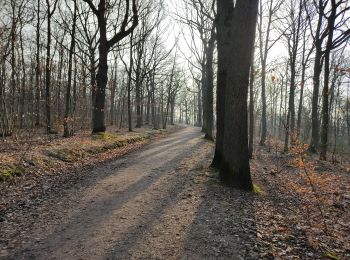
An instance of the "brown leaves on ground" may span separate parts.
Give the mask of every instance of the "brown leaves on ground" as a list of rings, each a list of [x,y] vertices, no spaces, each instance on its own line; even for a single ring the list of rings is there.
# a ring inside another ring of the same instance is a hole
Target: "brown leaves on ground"
[[[237,237],[238,242],[245,251],[246,259],[350,259],[350,181],[348,157],[340,158],[341,163],[335,164],[318,160],[305,152],[307,147],[301,146],[287,154],[280,153],[282,148],[276,144],[276,148],[259,148],[251,162],[252,173],[255,185],[263,191],[257,195],[247,194],[224,187],[218,180],[217,172],[213,172],[207,167],[210,163],[212,154],[205,158],[203,165],[196,166],[187,177],[193,180],[186,182],[193,191],[203,191],[203,195],[197,197],[204,201],[199,219],[194,220],[195,234],[199,234],[208,229],[218,230],[214,241],[212,236],[203,235],[201,242],[206,239],[208,243],[216,243],[214,249],[208,249],[207,255],[212,255],[211,250],[217,250],[214,255],[230,254],[232,245],[227,242],[233,239],[232,234]],[[91,137],[87,132],[68,139],[59,138],[36,141],[23,159],[21,167],[26,167],[24,175],[0,183],[0,218],[5,211],[15,214],[25,207],[32,207],[35,196],[39,200],[49,193],[60,190],[68,183],[81,183],[82,177],[64,173],[69,170],[80,169],[120,156],[145,144],[151,135],[161,134],[143,129],[128,136],[124,133],[115,133]],[[0,163],[14,164],[20,155],[20,146],[25,149],[25,143],[18,146],[12,145],[13,151],[6,150],[1,153]],[[191,159],[174,170],[178,172],[192,165]],[[196,254],[203,244],[190,242]],[[215,147],[211,144],[207,143],[206,154]],[[16,237],[16,234],[9,234],[8,237]],[[249,223],[244,223],[244,219],[249,219]],[[34,157],[42,160],[34,161]],[[14,229],[5,231],[11,233]],[[243,234],[250,234],[247,238]],[[209,211],[214,206],[215,210]]]
[[[135,132],[130,132],[111,129],[108,132],[91,135],[90,132],[84,131],[70,138],[66,138],[56,135],[34,134],[28,135],[24,134],[2,140],[0,159],[0,181],[12,181],[13,177],[20,175],[39,175],[44,174],[49,171],[61,171],[76,165],[96,163],[96,159],[101,162],[113,156],[112,150],[117,150],[118,153],[122,154],[124,150],[128,150],[127,146],[131,144],[142,143],[153,137],[161,135],[169,131],[167,130],[156,130],[149,128],[138,128]]]
[[[33,198],[38,196],[43,192],[49,192],[56,179],[60,179],[59,175],[90,167],[119,157],[129,152],[137,149],[148,143],[152,139],[163,136],[168,133],[175,131],[178,127],[169,127],[169,130],[155,130],[148,128],[140,128],[133,132],[110,130],[104,134],[92,135],[88,132],[82,132],[70,138],[63,138],[58,136],[36,135],[29,138],[23,136],[20,138],[7,139],[2,141],[0,157],[0,221],[1,223],[3,213],[11,207],[15,207],[21,204],[21,199],[31,197]],[[49,182],[42,183],[44,179],[50,179]],[[46,175],[49,178],[41,178]],[[72,178],[72,176],[67,176],[67,178]]]
[[[256,202],[257,237],[266,248],[262,251],[262,256],[267,258],[288,259],[350,259],[350,176],[347,170],[349,165],[345,163],[335,165],[330,162],[320,161],[305,152],[307,147],[300,146],[292,149],[288,155],[277,152],[278,148],[274,151],[267,149],[261,149],[256,153],[256,157],[251,163],[254,181],[266,192]]]

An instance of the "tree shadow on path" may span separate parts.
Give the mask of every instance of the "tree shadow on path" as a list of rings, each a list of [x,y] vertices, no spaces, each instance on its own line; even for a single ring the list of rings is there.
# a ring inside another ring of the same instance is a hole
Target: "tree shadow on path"
[[[259,259],[256,240],[256,224],[254,204],[255,196],[254,194],[226,187],[219,183],[217,177],[213,177],[209,178],[205,176],[203,181],[204,189],[201,202],[199,206],[188,233],[184,245],[184,251],[182,259]],[[199,173],[196,174],[203,174],[203,172]]]

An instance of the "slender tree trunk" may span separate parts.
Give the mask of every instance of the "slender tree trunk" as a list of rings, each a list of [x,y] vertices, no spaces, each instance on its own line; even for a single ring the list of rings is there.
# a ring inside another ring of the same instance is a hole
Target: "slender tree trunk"
[[[110,125],[114,125],[115,121],[116,108],[115,105],[116,102],[115,99],[117,87],[117,68],[116,66],[114,73],[113,82],[111,82],[111,86],[110,101]]]
[[[55,0],[54,6],[52,12],[51,10],[49,0],[46,0],[48,10],[47,19],[47,41],[46,48],[47,46],[46,58],[46,62],[45,73],[46,77],[45,86],[45,99],[46,121],[46,129],[48,134],[52,133],[51,118],[51,36],[52,38],[51,31],[51,19],[56,7],[57,1],[58,0]]]
[[[261,132],[260,145],[265,145],[267,134],[267,115],[266,110],[267,112],[266,95],[266,61],[262,63],[262,68],[261,87],[261,94],[262,106],[261,125]]]
[[[201,100],[202,102],[202,95],[201,84],[197,83],[198,90],[197,101],[198,110],[197,117],[197,124],[195,124],[199,127],[201,127],[203,123],[201,122],[203,122],[202,118],[203,114],[202,104]]]
[[[35,109],[35,126],[39,126],[40,124],[40,74],[40,0],[38,0],[37,3],[37,12],[36,37],[36,59],[35,80],[35,96],[36,100]]]
[[[131,96],[131,88],[132,76],[133,58],[132,59],[133,51],[132,47],[133,43],[133,33],[131,33],[130,40],[130,54],[128,75],[127,92],[127,101],[128,119],[128,128],[130,133],[132,130],[132,115]]]
[[[204,62],[201,66],[202,75],[201,80],[201,92],[202,90],[201,97],[202,97],[201,101],[197,101],[202,103],[202,111],[203,113],[202,118],[203,120],[202,129],[201,131],[205,133],[206,126],[206,122],[207,108],[206,104],[207,86],[208,85],[207,83],[205,65],[205,63]]]
[[[91,114],[92,118],[91,123],[93,123],[93,119],[95,107],[96,95],[96,79],[95,60],[95,51],[94,49],[90,47],[89,50],[89,55],[90,65],[89,69],[90,75],[91,95],[91,105],[92,109]]]
[[[215,29],[214,24],[211,32],[211,36],[208,45],[206,56],[205,75],[206,73],[206,100],[205,98],[206,104],[205,102],[206,110],[206,115],[205,120],[206,118],[205,129],[205,138],[209,140],[214,140],[213,133],[213,91],[214,87],[213,78],[213,55],[215,47]]]
[[[10,118],[12,119],[11,126],[11,131],[12,133],[12,129],[15,125],[16,120],[15,111],[15,104],[16,96],[15,98],[16,88],[16,57],[15,53],[16,35],[16,30],[17,32],[16,26],[17,22],[14,20],[16,20],[15,15],[15,10],[13,10],[13,16],[11,32],[11,56],[10,60],[11,66],[10,90],[11,96],[10,94],[11,99],[10,112]]]
[[[249,153],[249,158],[252,158],[253,156],[254,136],[254,85],[255,75],[254,56],[254,51],[253,51],[251,64],[250,71],[249,93],[249,141],[248,145]]]
[[[68,70],[67,88],[66,91],[65,109],[64,124],[64,137],[69,137],[73,135],[73,131],[71,127],[72,123],[71,102],[71,96],[72,74],[72,70],[73,56],[75,49],[75,33],[76,29],[77,11],[77,5],[76,0],[74,0],[74,7],[73,22],[71,34],[71,42],[69,51]]]
[[[141,65],[142,51],[140,54],[140,52],[138,53],[140,57],[138,58],[139,60],[137,61],[136,78],[135,84],[136,100],[135,98],[136,104],[136,126],[134,127],[138,128],[142,127],[142,123],[143,119],[142,114],[142,102],[141,83],[140,77],[141,69]]]
[[[25,109],[26,90],[26,65],[24,57],[23,37],[22,30],[23,30],[23,26],[21,24],[20,37],[21,56],[22,64],[22,81],[20,95],[20,111],[19,115],[20,119],[20,128],[23,128],[25,115],[24,113]]]
[[[300,136],[301,126],[301,121],[303,105],[304,91],[306,76],[306,69],[309,58],[309,55],[306,55],[306,30],[305,30],[303,34],[303,44],[301,68],[301,78],[299,103],[298,109],[297,122],[297,133],[298,137]]]
[[[290,83],[289,100],[288,111],[285,129],[285,135],[284,152],[287,152],[288,150],[289,136],[291,136],[291,142],[294,143],[294,139],[293,137],[295,125],[295,105],[294,101],[295,93],[295,86],[296,66],[295,68],[296,63],[295,63],[297,56],[296,58],[297,53],[295,52],[291,58],[290,56],[290,62],[291,74]]]

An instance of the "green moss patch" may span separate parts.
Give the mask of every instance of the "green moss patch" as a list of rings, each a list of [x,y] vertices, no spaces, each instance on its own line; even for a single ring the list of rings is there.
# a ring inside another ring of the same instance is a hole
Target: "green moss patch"
[[[64,162],[74,162],[84,158],[90,156],[106,152],[115,149],[139,142],[144,140],[149,139],[160,134],[166,131],[160,130],[153,130],[143,133],[114,134],[109,132],[99,133],[93,134],[90,142],[82,144],[77,145],[71,144],[67,146],[51,149],[46,151],[46,156],[57,159]]]
[[[116,138],[116,135],[114,135],[109,132],[103,132],[101,133],[96,133],[92,135],[93,139],[95,140],[99,140],[106,141]]]
[[[47,155],[50,157],[52,157],[60,160],[66,162],[73,162],[83,158],[87,156],[88,155],[84,149],[80,148],[58,148],[60,149],[55,149],[47,151]]]
[[[263,191],[257,184],[253,184],[253,192],[254,194],[258,194],[259,195],[263,193]]]
[[[23,174],[25,170],[21,167],[13,164],[7,164],[9,165],[5,165],[1,166],[0,171],[0,181],[4,181],[12,178],[16,176],[19,176]]]
[[[324,255],[325,258],[335,260],[340,260],[340,258],[336,255],[335,254],[330,252],[326,252]]]

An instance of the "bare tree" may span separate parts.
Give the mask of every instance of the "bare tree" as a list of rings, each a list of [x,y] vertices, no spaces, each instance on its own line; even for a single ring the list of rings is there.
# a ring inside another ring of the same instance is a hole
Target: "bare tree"
[[[99,56],[98,71],[96,77],[97,87],[96,92],[96,96],[93,114],[93,133],[99,132],[103,132],[106,130],[105,123],[105,106],[106,88],[108,77],[107,78],[108,68],[108,53],[113,46],[131,33],[135,29],[138,24],[138,13],[137,9],[136,0],[132,0],[132,10],[133,16],[132,21],[132,25],[128,27],[129,20],[129,16],[130,0],[125,0],[125,13],[124,18],[118,31],[108,40],[107,37],[107,14],[108,8],[106,0],[100,0],[97,8],[91,0],[82,0],[87,3],[94,14],[96,15],[98,22],[100,36],[99,43]]]

